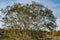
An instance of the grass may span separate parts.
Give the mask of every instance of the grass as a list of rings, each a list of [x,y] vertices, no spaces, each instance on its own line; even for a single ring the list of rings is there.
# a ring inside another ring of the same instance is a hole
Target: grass
[[[50,35],[51,36],[50,32],[42,31],[40,30],[40,31],[37,31],[37,30],[20,30],[20,29],[14,29],[14,30],[8,29],[8,30],[3,30],[4,29],[0,30],[0,40],[42,40],[41,38],[45,38],[46,40],[49,40],[49,38],[47,37],[47,35]],[[50,40],[53,40],[50,38]],[[44,40],[44,39],[43,40]]]

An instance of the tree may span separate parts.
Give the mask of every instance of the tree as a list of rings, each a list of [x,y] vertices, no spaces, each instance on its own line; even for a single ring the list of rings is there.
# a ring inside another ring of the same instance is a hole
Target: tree
[[[5,23],[4,26],[7,27],[12,27],[16,26],[22,29],[30,29],[41,30],[45,30],[43,29],[47,30],[45,29],[53,30],[57,27],[56,24],[56,18],[52,13],[52,11],[42,5],[35,2],[32,2],[32,4],[29,4],[23,5],[19,3],[17,3],[12,6],[7,6],[6,9],[1,10],[5,15],[5,17],[3,17],[3,22]]]

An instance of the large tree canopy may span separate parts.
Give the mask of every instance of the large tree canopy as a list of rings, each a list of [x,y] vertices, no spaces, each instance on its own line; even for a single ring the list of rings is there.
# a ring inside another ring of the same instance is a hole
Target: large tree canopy
[[[2,9],[1,11],[3,12],[5,16],[3,18],[3,22],[5,23],[4,26],[7,27],[16,27],[16,26],[22,29],[29,29],[42,30],[47,29],[52,30],[56,28],[57,27],[56,24],[56,18],[52,13],[52,11],[42,5],[35,2],[32,2],[32,4],[29,4],[23,5],[19,3],[14,4],[13,6],[7,6],[6,9]]]

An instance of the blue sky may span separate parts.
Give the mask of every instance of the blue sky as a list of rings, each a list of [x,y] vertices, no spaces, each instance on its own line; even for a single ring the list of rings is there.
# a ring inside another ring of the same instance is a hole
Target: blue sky
[[[58,0],[50,0],[53,2],[59,4],[60,2],[60,0],[56,1]]]
[[[20,3],[24,4],[27,3],[31,3],[31,1],[35,1],[47,7],[52,10],[54,15],[57,17],[57,22],[56,20],[58,27],[57,28],[59,31],[60,27],[60,0],[0,0],[0,9],[3,8],[4,8],[8,5],[13,5],[15,3]],[[0,14],[1,16],[1,11]],[[1,21],[1,23],[0,26],[2,23]]]

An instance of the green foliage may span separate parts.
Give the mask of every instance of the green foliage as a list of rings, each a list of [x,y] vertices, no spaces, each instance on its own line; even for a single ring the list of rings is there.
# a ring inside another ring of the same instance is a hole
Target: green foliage
[[[9,6],[5,9],[2,10],[5,16],[4,18],[3,16],[3,22],[5,23],[4,26],[6,27],[10,27],[14,26],[12,27],[16,26],[20,27],[20,28],[25,30],[30,29],[41,30],[45,30],[43,29],[47,30],[44,28],[48,28],[47,29],[52,31],[54,29],[58,26],[56,26],[56,21],[55,23],[56,19],[55,17],[52,13],[52,11],[42,5],[35,2],[32,2],[32,4],[21,5],[20,3],[16,4],[12,5],[14,6]]]

